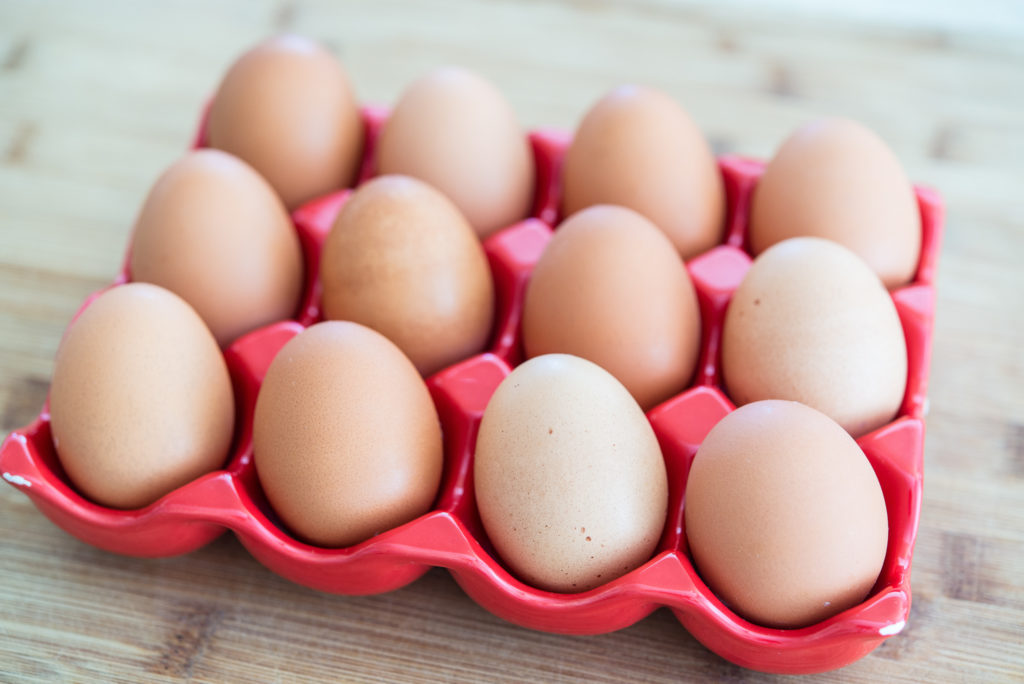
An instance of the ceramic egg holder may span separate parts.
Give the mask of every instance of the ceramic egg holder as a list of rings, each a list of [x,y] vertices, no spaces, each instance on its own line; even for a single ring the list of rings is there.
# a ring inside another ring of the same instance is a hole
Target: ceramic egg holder
[[[744,249],[750,199],[764,164],[732,155],[718,159],[727,194],[727,224],[723,243],[686,263],[700,302],[703,336],[698,369],[689,389],[647,412],[663,451],[670,482],[669,514],[657,552],[645,565],[588,592],[559,595],[521,583],[497,558],[480,523],[473,492],[472,456],[481,414],[495,388],[521,359],[520,326],[526,283],[558,220],[560,165],[570,138],[562,132],[539,130],[529,134],[537,169],[533,217],[500,231],[483,243],[497,288],[496,323],[488,352],[467,359],[426,379],[443,426],[445,465],[441,488],[431,512],[350,548],[327,549],[310,546],[291,536],[278,521],[260,489],[252,458],[252,419],[259,386],[277,350],[306,326],[320,320],[319,256],[324,239],[351,190],[341,190],[304,205],[292,214],[305,256],[306,286],[297,319],[272,324],[242,337],[224,351],[236,394],[237,420],[232,452],[224,469],[204,475],[140,510],[112,510],[83,499],[66,477],[54,450],[47,405],[33,423],[9,435],[0,449],[2,478],[23,491],[56,525],[89,544],[121,554],[149,557],[171,556],[196,550],[229,528],[261,563],[291,581],[326,592],[356,595],[391,591],[414,581],[433,566],[446,567],[463,590],[488,611],[517,624],[541,631],[577,634],[607,633],[630,625],[662,606],[669,607],[688,631],[711,650],[740,666],[776,673],[810,673],[841,667],[863,656],[906,625],[911,599],[909,575],[921,504],[926,383],[930,357],[936,259],[942,230],[943,207],[935,191],[915,187],[923,230],[922,253],[914,282],[892,293],[907,341],[909,380],[899,415],[893,422],[857,440],[879,478],[889,512],[888,553],[878,580],[866,601],[820,623],[792,631],[759,626],[738,617],[714,596],[698,576],[688,555],[683,522],[685,484],[692,458],[709,429],[733,408],[720,383],[720,344],[725,307],[752,261]],[[374,142],[388,112],[382,108],[363,109],[367,141],[360,180],[371,178]],[[129,279],[127,260],[113,287]],[[206,131],[201,124],[194,146],[202,147]]]

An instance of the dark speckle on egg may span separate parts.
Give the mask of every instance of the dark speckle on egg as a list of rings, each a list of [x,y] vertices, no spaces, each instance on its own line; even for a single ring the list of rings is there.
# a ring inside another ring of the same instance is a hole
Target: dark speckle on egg
[[[561,353],[533,358],[517,367],[496,390],[482,418],[476,446],[474,472],[478,508],[487,534],[504,563],[524,581],[540,589],[565,592],[591,590],[605,578],[636,568],[651,557],[667,513],[667,475],[657,439],[641,408],[613,376],[589,361]],[[553,433],[542,436],[525,428],[542,419],[553,424]],[[625,452],[610,449],[611,443],[631,445]],[[595,537],[603,540],[598,549],[591,543]]]

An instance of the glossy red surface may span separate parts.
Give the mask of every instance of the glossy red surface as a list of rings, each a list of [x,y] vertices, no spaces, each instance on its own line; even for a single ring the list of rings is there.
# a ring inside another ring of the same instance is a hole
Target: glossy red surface
[[[417,579],[432,566],[447,567],[467,594],[494,614],[532,629],[579,634],[608,632],[630,625],[662,605],[671,608],[683,625],[709,649],[742,666],[771,672],[806,673],[836,668],[860,658],[903,627],[910,608],[909,574],[921,505],[924,423],[934,300],[934,276],[944,214],[939,196],[929,189],[916,189],[922,218],[923,251],[915,282],[892,293],[906,335],[910,374],[899,418],[858,440],[879,478],[887,502],[890,530],[888,553],[879,580],[867,601],[823,622],[798,630],[769,629],[748,623],[731,612],[705,587],[688,559],[683,522],[685,481],[696,449],[712,426],[733,408],[719,386],[719,350],[723,312],[751,261],[743,250],[750,195],[764,165],[734,156],[719,159],[729,203],[724,243],[686,264],[697,289],[703,321],[702,359],[690,388],[647,413],[664,453],[670,484],[669,517],[655,558],[629,574],[582,594],[556,594],[529,587],[510,574],[493,553],[477,515],[472,482],[472,454],[481,415],[493,390],[521,358],[519,329],[525,285],[558,216],[558,174],[568,137],[557,131],[531,132],[538,181],[533,216],[490,237],[484,245],[497,287],[497,317],[489,351],[444,370],[426,380],[444,428],[446,469],[434,509],[419,518],[348,549],[315,548],[292,538],[279,524],[261,492],[252,461],[252,415],[259,386],[274,355],[286,341],[319,318],[318,254],[334,219],[351,191],[341,190],[307,204],[292,214],[306,257],[306,289],[297,319],[273,324],[236,340],[224,353],[233,379],[239,413],[233,452],[224,469],[205,475],[138,511],[113,510],[96,505],[79,495],[64,475],[52,444],[46,407],[34,423],[9,435],[0,448],[0,473],[61,528],[92,545],[118,553],[140,556],[169,556],[193,551],[229,528],[264,565],[295,582],[330,593],[369,594],[393,590]],[[372,146],[387,111],[371,107],[364,110],[368,139],[361,179],[372,176]],[[113,285],[128,279],[126,269]]]

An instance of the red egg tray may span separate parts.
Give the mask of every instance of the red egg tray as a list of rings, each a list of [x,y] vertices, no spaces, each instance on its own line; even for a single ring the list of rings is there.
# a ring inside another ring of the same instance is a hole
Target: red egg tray
[[[9,435],[0,448],[2,478],[23,491],[56,525],[89,544],[121,554],[155,557],[190,553],[230,528],[258,561],[294,582],[326,592],[356,595],[392,591],[415,580],[433,566],[446,567],[466,593],[487,610],[517,624],[542,631],[577,634],[605,633],[629,626],[663,605],[671,609],[688,631],[711,650],[744,667],[776,673],[809,673],[837,668],[858,659],[905,626],[911,602],[909,575],[921,504],[926,383],[930,357],[936,263],[944,213],[937,193],[916,187],[923,234],[922,254],[914,282],[891,293],[905,331],[910,375],[898,419],[858,440],[879,478],[888,508],[889,534],[887,555],[878,582],[865,602],[818,624],[793,631],[761,627],[738,617],[707,589],[688,557],[683,521],[685,484],[691,460],[709,428],[734,408],[720,385],[719,351],[724,310],[752,260],[744,250],[749,201],[764,164],[730,155],[719,160],[728,198],[727,226],[722,244],[686,263],[698,294],[703,322],[702,358],[690,388],[647,413],[663,451],[670,482],[669,516],[656,555],[636,570],[585,593],[559,594],[532,588],[511,575],[493,551],[477,515],[472,474],[474,445],[481,415],[494,389],[521,359],[519,327],[526,282],[558,219],[559,168],[570,137],[561,132],[539,130],[529,134],[538,172],[533,216],[494,235],[483,243],[497,288],[496,324],[489,350],[446,369],[426,380],[443,425],[445,465],[441,489],[431,512],[350,548],[320,549],[297,540],[279,523],[260,489],[252,458],[252,416],[258,390],[271,361],[283,343],[320,318],[318,270],[320,247],[350,191],[342,190],[301,206],[292,216],[306,256],[306,290],[295,320],[276,323],[237,339],[225,352],[239,409],[232,455],[224,469],[200,477],[139,511],[102,508],[79,494],[66,477],[54,450],[47,405],[32,424]],[[372,176],[373,143],[388,112],[378,108],[365,108],[367,141],[360,181]],[[112,286],[131,279],[126,266]],[[201,146],[204,134],[201,126],[194,145]]]

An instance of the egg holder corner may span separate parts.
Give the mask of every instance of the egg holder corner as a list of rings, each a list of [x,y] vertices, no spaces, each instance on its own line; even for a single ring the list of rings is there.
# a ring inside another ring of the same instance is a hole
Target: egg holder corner
[[[739,618],[704,585],[688,557],[683,522],[683,494],[691,460],[709,428],[734,408],[721,387],[719,369],[722,322],[729,299],[751,263],[744,240],[751,196],[763,168],[762,162],[733,156],[718,159],[727,194],[727,221],[724,242],[686,263],[697,292],[702,319],[702,342],[698,369],[690,387],[647,413],[663,452],[670,481],[669,516],[655,556],[639,568],[585,593],[561,594],[539,590],[517,580],[496,557],[476,513],[472,476],[472,454],[481,415],[494,389],[521,359],[519,328],[526,283],[559,218],[559,168],[570,138],[563,131],[537,130],[528,134],[538,171],[533,216],[489,237],[483,244],[497,289],[496,325],[488,351],[457,363],[426,380],[443,426],[445,463],[441,488],[432,510],[410,522],[346,549],[313,548],[291,536],[279,522],[262,494],[252,461],[252,419],[258,388],[277,350],[301,330],[320,319],[319,255],[326,235],[351,191],[340,190],[299,207],[292,216],[304,253],[307,280],[296,320],[277,322],[239,338],[225,352],[239,411],[231,455],[225,468],[200,477],[139,510],[114,510],[89,502],[71,487],[53,448],[47,405],[33,423],[10,434],[0,448],[0,470],[4,479],[24,492],[46,516],[73,536],[107,551],[142,557],[172,556],[192,552],[230,529],[253,556],[272,571],[292,581],[325,592],[354,595],[393,591],[421,577],[430,567],[445,567],[468,596],[495,615],[530,629],[569,634],[601,634],[629,626],[660,607],[668,607],[691,634],[712,651],[743,667],[769,672],[795,674],[835,669],[859,659],[905,626],[911,605],[910,568],[920,512],[923,470],[924,417],[934,304],[934,279],[943,221],[942,199],[932,189],[915,188],[922,222],[922,254],[913,283],[891,293],[907,338],[908,383],[899,415],[893,422],[857,440],[877,474],[886,500],[889,522],[888,550],[879,579],[866,601],[817,624],[792,631],[762,627]],[[388,110],[366,106],[362,111],[367,137],[359,183],[373,176],[373,147]],[[203,116],[193,147],[203,147],[206,130]],[[112,287],[130,280],[127,255],[124,267]],[[88,297],[80,313],[99,293]]]

